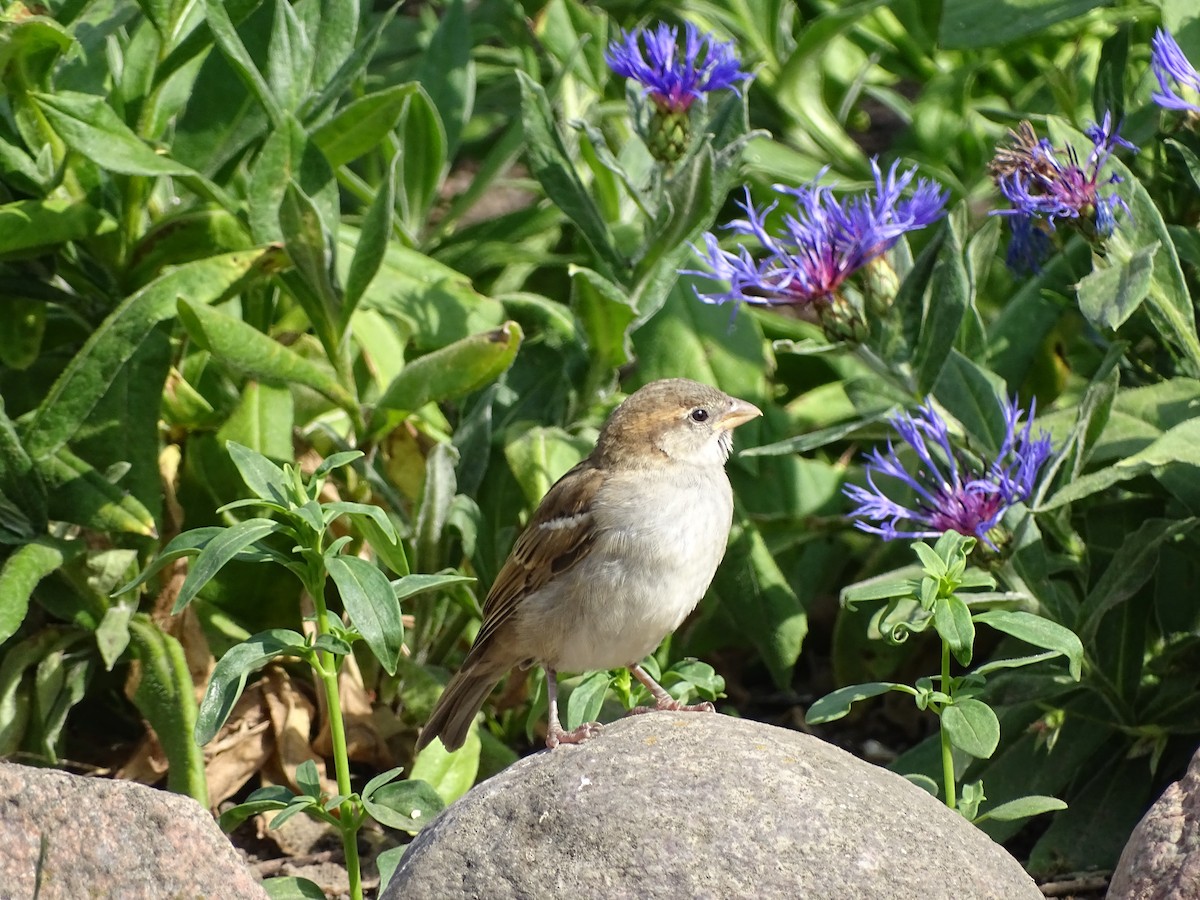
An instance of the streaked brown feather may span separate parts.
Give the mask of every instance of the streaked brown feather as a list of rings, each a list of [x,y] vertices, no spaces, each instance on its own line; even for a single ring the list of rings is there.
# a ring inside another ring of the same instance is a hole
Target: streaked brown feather
[[[578,564],[594,546],[597,535],[592,527],[592,504],[606,476],[605,471],[590,456],[567,472],[548,492],[527,527],[518,538],[510,555],[494,582],[483,606],[483,623],[464,665],[484,654],[492,638],[511,618],[522,598],[540,589],[553,578]]]

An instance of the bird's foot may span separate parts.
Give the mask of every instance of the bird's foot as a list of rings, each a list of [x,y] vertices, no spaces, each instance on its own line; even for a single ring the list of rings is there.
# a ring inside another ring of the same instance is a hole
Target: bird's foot
[[[547,734],[546,743],[547,748],[553,749],[562,744],[579,744],[600,733],[603,726],[598,722],[587,722],[569,732],[556,725],[552,725]]]
[[[672,698],[665,700],[659,700],[654,707],[637,707],[629,711],[626,715],[635,715],[659,711],[705,712],[710,713],[715,712],[715,707],[712,703],[707,701],[695,704],[685,704]]]

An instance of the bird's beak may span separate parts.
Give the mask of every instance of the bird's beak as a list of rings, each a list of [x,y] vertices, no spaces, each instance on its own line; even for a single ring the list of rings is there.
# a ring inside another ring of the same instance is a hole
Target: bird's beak
[[[752,404],[742,400],[734,398],[730,407],[718,420],[718,427],[730,431],[742,424],[762,415],[761,410]]]

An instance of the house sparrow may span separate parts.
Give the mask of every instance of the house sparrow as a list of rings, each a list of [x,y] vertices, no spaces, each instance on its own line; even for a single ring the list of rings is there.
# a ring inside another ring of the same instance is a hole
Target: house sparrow
[[[418,740],[418,751],[438,736],[449,751],[461,747],[476,713],[499,680],[515,666],[541,665],[546,671],[549,706],[547,747],[582,742],[599,730],[599,723],[587,723],[568,733],[558,718],[556,672],[599,670],[626,666],[653,695],[657,709],[714,709],[710,703],[684,707],[637,665],[694,609],[709,585],[724,554],[732,519],[732,493],[724,467],[732,449],[732,429],[762,414],[757,407],[685,378],[651,382],[628,397],[609,417],[591,454],[568,472],[547,493],[501,569],[483,606],[483,623],[463,665],[445,689]]]

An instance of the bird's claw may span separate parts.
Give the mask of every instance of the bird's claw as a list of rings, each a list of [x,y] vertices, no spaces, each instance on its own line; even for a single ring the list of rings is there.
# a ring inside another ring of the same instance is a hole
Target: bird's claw
[[[586,722],[570,732],[558,727],[551,727],[547,734],[546,743],[547,748],[553,749],[562,744],[579,744],[600,733],[603,728],[599,722]]]
[[[662,711],[703,712],[710,713],[715,712],[715,705],[707,701],[690,705],[671,699],[666,701],[659,701],[654,707],[637,707],[629,711],[626,715],[637,715],[651,712]]]

